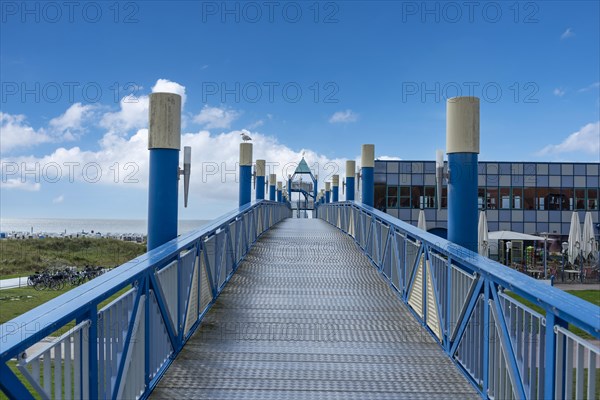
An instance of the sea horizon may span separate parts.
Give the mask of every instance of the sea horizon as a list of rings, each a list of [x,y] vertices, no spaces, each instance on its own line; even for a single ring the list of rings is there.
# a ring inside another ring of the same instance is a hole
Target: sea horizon
[[[70,234],[85,233],[112,234],[147,234],[147,219],[91,218],[0,218],[0,232],[7,233],[23,233]],[[178,220],[178,230],[179,234],[191,231],[200,227],[210,222],[212,220]]]

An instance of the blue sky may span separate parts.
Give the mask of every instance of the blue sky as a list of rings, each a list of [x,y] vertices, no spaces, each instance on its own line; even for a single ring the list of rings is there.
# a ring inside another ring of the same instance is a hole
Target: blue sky
[[[193,144],[194,166],[190,207],[180,212],[181,218],[213,218],[237,205],[235,177],[225,171],[234,170],[240,130],[247,129],[255,140],[255,158],[264,157],[280,164],[274,171],[282,176],[284,163],[297,161],[304,150],[308,161],[325,176],[333,171],[326,163],[338,165],[335,170],[344,176],[343,159],[359,157],[361,143],[375,143],[377,155],[405,159],[431,159],[445,141],[445,99],[457,95],[475,95],[481,98],[481,160],[600,161],[600,11],[598,1],[474,2],[471,7],[463,2],[192,2],[143,1],[139,2],[81,2],[71,8],[63,2],[2,2],[0,40],[2,185],[0,192],[2,217],[74,217],[145,218],[147,203],[147,96],[152,90],[184,93],[183,124],[184,144]]]

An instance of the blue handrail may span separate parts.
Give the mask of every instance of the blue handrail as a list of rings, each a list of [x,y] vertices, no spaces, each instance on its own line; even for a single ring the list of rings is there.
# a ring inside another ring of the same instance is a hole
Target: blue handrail
[[[588,389],[588,398],[596,398],[600,393],[600,389],[584,382],[583,375],[589,373],[588,380],[594,382],[598,369],[593,360],[600,355],[599,347],[580,338],[567,328],[569,323],[600,340],[600,307],[539,281],[366,205],[352,201],[347,201],[318,206],[317,216],[353,237],[359,246],[415,315],[465,374],[485,399],[507,395],[501,391],[510,385],[515,398],[560,398],[583,393]],[[539,314],[512,297],[511,292],[542,308],[545,314]],[[592,362],[584,365],[583,358],[574,366],[568,359],[579,352]],[[573,387],[573,371],[577,371],[577,381]]]
[[[206,312],[229,280],[252,245],[260,235],[281,220],[292,215],[287,204],[261,200],[244,205],[198,229],[182,235],[26,313],[0,325],[0,388],[11,398],[34,398],[6,365],[12,359],[17,359],[20,369],[36,389],[43,390],[39,370],[43,358],[31,357],[24,351],[74,320],[86,330],[87,337],[82,337],[86,344],[75,350],[72,344],[77,338],[66,339],[70,349],[61,351],[81,351],[81,363],[88,359],[89,365],[71,364],[71,359],[61,361],[69,364],[69,377],[76,389],[64,388],[75,393],[88,394],[90,398],[115,398],[127,388],[124,373],[132,370],[129,365],[135,357],[146,359],[141,368],[148,370],[150,353],[141,356],[134,344],[132,329],[144,322],[141,333],[145,343],[158,340],[149,332],[151,324],[162,326],[167,334],[167,351],[158,371],[141,371],[142,387],[132,389],[135,396],[146,396],[198,325]],[[127,301],[130,315],[123,332],[112,332],[113,326],[103,328],[98,321],[98,305],[121,290],[130,287],[129,291],[112,303]],[[103,341],[117,343],[130,338],[114,357],[119,357],[118,377],[112,370],[113,380],[123,383],[123,387],[115,387],[103,392],[103,382],[97,383],[93,376],[108,376],[94,361],[103,357]],[[201,288],[209,286],[209,304],[200,304],[200,297],[208,295]],[[192,272],[197,278],[196,292],[192,293]],[[63,357],[55,349],[53,353],[48,352],[46,357]],[[177,294],[176,301],[168,300],[174,290]],[[37,374],[26,369],[31,362]],[[177,279],[161,278],[163,272]],[[154,310],[159,317],[155,317],[147,310]],[[90,377],[89,382],[81,376],[85,374]],[[74,374],[79,374],[77,383]],[[144,308],[145,314],[137,310]]]

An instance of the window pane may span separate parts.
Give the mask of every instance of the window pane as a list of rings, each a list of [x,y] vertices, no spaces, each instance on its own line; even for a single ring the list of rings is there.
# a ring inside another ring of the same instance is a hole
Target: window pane
[[[535,209],[535,188],[524,188],[524,209],[531,210]]]
[[[478,188],[478,208],[479,210],[483,210],[484,209],[485,199],[485,188]]]
[[[546,208],[539,208],[546,210],[560,210],[564,206],[566,210],[568,206],[567,199],[562,195],[560,189],[554,188],[538,188],[538,201]]]
[[[386,185],[382,184],[375,184],[374,187],[374,200],[375,208],[379,209],[380,210],[385,211],[386,207],[385,208],[386,202]]]
[[[443,187],[442,190],[442,194],[441,198],[442,208],[447,208],[447,187]]]
[[[584,189],[575,189],[575,209],[578,210],[584,210],[586,209],[586,205],[585,194],[586,190]]]
[[[598,210],[598,190],[596,189],[588,189],[588,209],[591,210]]]
[[[397,208],[397,199],[398,187],[396,186],[388,186],[387,191],[387,207],[390,208]]]
[[[408,186],[400,186],[400,190],[399,205],[402,208],[409,208],[411,207],[410,196],[410,187]]]
[[[498,189],[494,188],[488,188],[486,191],[486,200],[487,198],[486,207],[488,209],[497,209],[498,207]]]
[[[567,188],[566,188],[561,189],[562,210],[573,210],[574,208],[574,198],[573,189]]]
[[[412,207],[415,208],[423,208],[423,187],[421,186],[412,186],[411,193],[412,191]]]
[[[499,189],[500,197],[500,208],[505,209],[509,209],[511,205],[510,202],[510,188],[508,187],[502,187]]]
[[[522,192],[523,192],[522,188],[513,188],[512,191],[512,208],[515,209],[521,209],[522,207]]]
[[[433,186],[426,186],[424,189],[424,201],[422,207],[423,208],[434,208],[435,206],[435,187]]]

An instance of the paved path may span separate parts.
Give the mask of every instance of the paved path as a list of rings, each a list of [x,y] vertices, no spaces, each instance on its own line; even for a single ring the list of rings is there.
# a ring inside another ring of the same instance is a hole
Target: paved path
[[[197,331],[171,366],[152,394],[152,399],[294,399],[478,399],[476,392],[432,338],[418,323],[348,236],[320,220],[288,219],[267,232],[252,249]]]
[[[21,277],[19,278],[13,278],[0,280],[0,290],[7,289],[22,287],[26,287],[27,283],[28,277]]]

